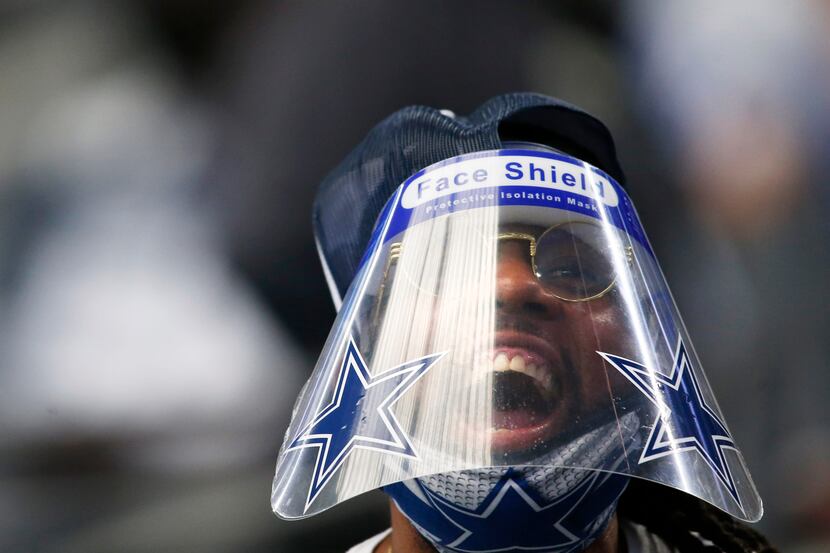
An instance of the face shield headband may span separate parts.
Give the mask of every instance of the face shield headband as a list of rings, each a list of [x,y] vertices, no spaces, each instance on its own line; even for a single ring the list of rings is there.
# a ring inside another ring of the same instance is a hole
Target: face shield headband
[[[275,512],[286,519],[309,516],[365,491],[429,475],[487,468],[538,467],[600,471],[647,479],[690,493],[745,521],[759,520],[762,504],[707,382],[630,199],[614,179],[586,163],[563,154],[520,149],[481,152],[449,159],[416,173],[399,187],[380,215],[368,247],[314,371],[299,398],[278,461],[271,499]],[[616,456],[612,468],[590,456],[563,456],[551,454],[600,430],[605,429]]]

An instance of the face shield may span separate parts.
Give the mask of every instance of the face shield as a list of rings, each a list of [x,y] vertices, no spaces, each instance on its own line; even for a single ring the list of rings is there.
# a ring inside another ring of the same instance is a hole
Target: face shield
[[[690,493],[741,519],[755,522],[762,514],[761,502],[705,377],[627,193],[605,173],[581,161],[559,153],[516,149],[475,153],[450,159],[417,173],[400,186],[381,213],[360,268],[346,296],[317,365],[300,396],[279,457],[272,493],[272,509],[285,519],[313,515],[355,495],[390,484],[429,475],[489,467],[539,466],[608,472],[650,480]]]

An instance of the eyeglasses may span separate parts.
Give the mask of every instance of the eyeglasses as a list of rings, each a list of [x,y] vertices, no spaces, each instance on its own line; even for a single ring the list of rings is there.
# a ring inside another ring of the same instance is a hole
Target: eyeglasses
[[[613,265],[611,247],[601,227],[595,224],[583,222],[570,222],[553,226],[537,236],[522,232],[502,232],[497,235],[498,241],[515,240],[527,241],[529,245],[529,256],[532,270],[537,279],[550,294],[561,300],[571,302],[582,302],[597,299],[607,294],[613,287],[616,281],[616,271]],[[629,245],[625,250],[627,261],[632,261],[634,252]]]
[[[553,226],[538,235],[522,232],[500,232],[496,237],[500,245],[504,241],[527,241],[531,270],[545,290],[558,299],[569,302],[582,302],[594,300],[605,296],[615,285],[617,273],[613,264],[611,246],[601,226],[588,222],[568,222]],[[396,242],[391,245],[380,287],[376,309],[380,309],[386,294],[387,281],[402,252],[402,243]],[[633,261],[633,250],[629,245],[625,250],[625,257],[629,263]]]

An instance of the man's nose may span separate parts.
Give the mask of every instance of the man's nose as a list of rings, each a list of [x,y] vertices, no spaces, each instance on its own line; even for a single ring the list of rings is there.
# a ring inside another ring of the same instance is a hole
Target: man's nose
[[[556,308],[555,298],[548,294],[533,271],[530,258],[528,244],[517,241],[504,244],[499,250],[497,270],[496,295],[496,305],[499,311],[513,313],[529,314],[541,317],[548,317],[553,316]]]

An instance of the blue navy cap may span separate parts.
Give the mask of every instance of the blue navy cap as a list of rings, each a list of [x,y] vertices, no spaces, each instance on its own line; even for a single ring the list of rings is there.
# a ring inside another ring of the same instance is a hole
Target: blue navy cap
[[[625,178],[617,158],[613,138],[605,125],[595,117],[561,100],[536,93],[512,93],[491,98],[467,117],[451,117],[434,108],[421,106],[403,108],[380,122],[345,160],[324,179],[315,198],[313,209],[313,225],[317,242],[339,296],[343,297],[355,274],[379,212],[398,186],[414,173],[434,163],[461,154],[501,148],[503,142],[513,141],[534,142],[555,148],[600,168],[624,186]]]

